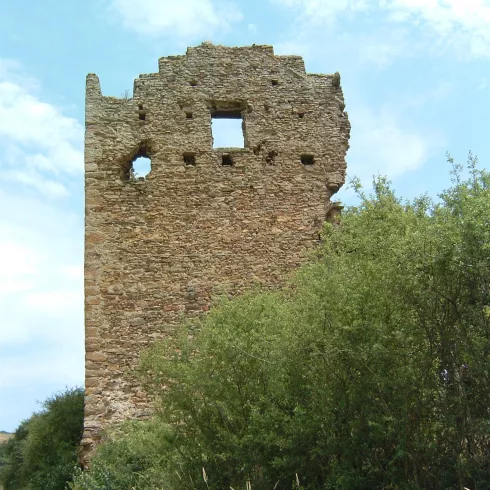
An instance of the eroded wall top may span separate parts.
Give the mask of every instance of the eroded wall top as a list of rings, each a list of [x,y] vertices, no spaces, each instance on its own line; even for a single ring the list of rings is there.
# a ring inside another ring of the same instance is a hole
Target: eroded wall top
[[[197,47],[188,48],[186,55],[160,58],[158,73],[141,75],[134,83],[133,98],[102,97],[97,76],[92,74],[87,77],[86,126],[97,123],[110,125],[112,129],[100,143],[112,146],[117,154],[133,158],[142,145],[146,146],[145,152],[155,154],[163,148],[199,155],[213,150],[211,123],[213,117],[235,117],[243,120],[244,147],[258,155],[266,150],[272,155],[280,150],[296,154],[299,162],[302,155],[312,155],[317,166],[324,167],[333,186],[342,184],[345,170],[345,153],[347,149],[350,129],[342,93],[337,75],[306,74],[303,59],[297,56],[275,56],[271,46],[258,46],[231,48],[205,43]],[[88,141],[86,147],[90,163],[100,159],[100,154],[89,155],[95,146]]]

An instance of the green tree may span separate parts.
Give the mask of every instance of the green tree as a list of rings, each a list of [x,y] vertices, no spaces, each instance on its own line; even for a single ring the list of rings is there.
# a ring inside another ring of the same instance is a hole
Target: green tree
[[[77,452],[83,429],[83,389],[77,388],[67,390],[48,399],[43,404],[43,411],[34,414],[28,419],[20,424],[12,438],[6,444],[4,450],[4,465],[0,470],[0,482],[6,490],[63,490],[72,477],[73,471],[77,461]]]
[[[147,474],[153,466],[166,480],[166,489],[204,488],[244,488],[248,483],[257,490],[301,488],[310,489],[443,489],[458,488],[484,489],[490,487],[490,174],[476,168],[476,159],[469,157],[468,177],[463,179],[463,169],[451,160],[453,184],[435,203],[425,196],[407,203],[398,198],[384,178],[374,180],[374,195],[365,195],[357,184],[361,204],[344,211],[340,226],[324,225],[323,242],[310,261],[281,292],[256,292],[219,304],[196,326],[186,325],[179,337],[155,344],[143,357],[140,371],[148,389],[156,399],[157,411],[153,424],[167,428],[159,462],[154,458],[138,473]],[[111,467],[112,475],[135,457],[127,450],[111,455],[111,443],[94,458],[99,469]],[[94,473],[94,480],[79,490],[113,490]],[[137,490],[155,489],[159,481],[130,480]],[[144,454],[143,436],[133,432],[129,437]]]

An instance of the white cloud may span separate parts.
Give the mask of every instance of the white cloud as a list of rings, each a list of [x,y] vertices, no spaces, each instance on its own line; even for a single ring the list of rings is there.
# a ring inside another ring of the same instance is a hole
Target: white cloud
[[[383,29],[382,33],[380,29],[374,36],[371,34],[366,36],[361,35],[352,43],[357,46],[357,57],[360,62],[371,66],[376,65],[379,67],[385,67],[391,64],[394,60],[402,55],[409,56],[413,53],[413,45],[410,45],[406,31],[399,29]]]
[[[335,1],[321,0],[271,0],[276,4],[295,9],[298,13],[301,19],[317,24],[334,21],[336,16],[341,13],[355,13],[367,10],[370,3],[366,0],[339,0]]]
[[[62,343],[66,336],[72,337],[76,329],[83,330],[83,276],[80,272],[83,261],[83,218],[65,209],[50,205],[37,198],[29,198],[4,192],[0,194],[0,313],[2,320],[2,326],[0,330],[0,346],[31,341],[36,338]]]
[[[359,177],[364,186],[370,186],[373,175],[384,175],[391,179],[396,178],[420,168],[432,155],[436,151],[442,151],[443,145],[442,137],[437,133],[416,129],[405,122],[403,118],[384,107],[378,111],[360,107],[348,114],[352,125],[351,140],[351,148],[347,154],[348,168],[348,175]]]
[[[0,59],[0,168],[2,172],[0,183],[0,351],[0,428],[12,427],[23,412],[16,397],[8,396],[9,390],[49,393],[66,385],[83,384],[83,273],[83,214],[70,209],[76,201],[70,200],[69,190],[77,183],[82,190],[83,170],[83,128],[78,121],[63,114],[62,110],[42,99],[39,83],[22,73],[22,67],[14,61]],[[65,198],[62,206],[53,203],[52,198]]]
[[[469,56],[490,56],[490,2],[486,0],[393,0],[382,2],[395,22],[405,22],[410,21],[423,27],[430,28],[437,36],[441,43],[449,43],[463,55],[466,49]]]
[[[79,291],[75,289],[69,290],[63,290],[56,289],[49,291],[41,291],[25,295],[24,302],[25,306],[29,308],[34,313],[41,314],[53,318],[66,318],[71,313],[82,310],[83,304],[83,296],[82,298],[83,291]]]
[[[84,274],[84,269],[83,264],[76,265],[70,264],[66,265],[62,265],[60,268],[60,273],[62,274],[67,278],[77,280],[81,281],[80,282],[80,284],[83,280]]]
[[[232,23],[240,21],[243,17],[237,7],[232,3],[224,0],[220,1],[206,0],[182,0],[175,2],[171,2],[159,0],[111,0],[110,6],[120,17],[124,27],[140,34],[152,36],[170,36],[178,38],[183,41],[195,41],[212,35],[217,31],[228,30]]]
[[[305,59],[314,56],[315,52],[315,44],[309,40],[304,40],[300,35],[295,38],[289,39],[282,42],[278,42],[274,44],[274,51],[276,55],[289,55],[293,53],[296,55],[302,56]]]
[[[12,294],[32,289],[34,286],[36,273],[38,272],[41,259],[38,252],[22,243],[12,240],[12,238],[5,238],[0,244],[0,294],[5,295]],[[2,236],[7,237],[12,235],[14,231],[3,225],[0,229]]]
[[[69,193],[65,186],[62,183],[53,181],[45,178],[33,168],[26,167],[22,169],[11,171],[7,171],[3,173],[4,178],[22,184],[26,185],[36,190],[41,194],[49,198],[67,197]],[[27,156],[25,161],[28,161]]]
[[[437,53],[451,52],[462,58],[483,57],[490,57],[490,0],[340,0],[336,2],[320,0],[269,0],[274,3],[295,10],[302,31],[309,31],[315,26],[332,25],[341,18],[361,21],[367,18],[361,15],[369,11],[370,29],[372,33],[372,21],[376,21],[377,28],[380,32],[378,40],[368,50],[381,50],[381,57],[390,56],[395,49],[399,54],[403,46],[406,53],[412,52],[416,49],[429,49]],[[384,33],[389,27],[402,26],[416,28],[416,40],[411,46],[403,42],[397,49],[397,43],[387,42]],[[359,47],[367,51],[363,44],[359,42]]]
[[[414,170],[422,165],[427,156],[427,144],[422,134],[401,127],[392,115],[386,112],[378,114],[364,113],[360,112],[352,117],[352,124],[358,133],[356,148],[356,153],[370,160],[371,165],[365,165],[372,171],[386,174],[390,177],[396,177],[408,171]]]
[[[488,79],[485,77],[481,77],[483,78],[480,78],[477,85],[477,89],[479,90],[483,90],[487,88],[488,86]]]
[[[78,121],[65,115],[56,107],[39,99],[36,93],[38,89],[37,84],[28,77],[22,76],[19,64],[11,60],[0,60],[0,166],[3,172],[3,179],[33,189],[48,197],[58,198],[67,196],[66,179],[72,176],[80,176],[83,170],[83,156],[82,152],[83,136],[83,129]]]
[[[61,389],[65,386],[73,387],[82,384],[83,376],[83,365],[79,361],[80,356],[73,356],[73,349],[53,348],[53,346],[45,346],[45,350],[32,353],[29,358],[22,358],[18,356],[8,355],[2,355],[0,359],[0,371],[2,375],[0,378],[0,390],[15,386],[20,392],[24,387],[41,386],[48,381],[50,388],[54,385]],[[83,357],[83,338],[81,341],[80,353]],[[52,390],[45,395],[53,395]],[[7,412],[9,407],[5,407]]]

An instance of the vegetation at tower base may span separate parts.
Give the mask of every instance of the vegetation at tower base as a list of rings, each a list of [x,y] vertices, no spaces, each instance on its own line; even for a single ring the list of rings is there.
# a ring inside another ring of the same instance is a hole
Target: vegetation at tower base
[[[143,358],[140,370],[146,385],[156,398],[157,411],[153,420],[124,426],[95,452],[91,471],[78,475],[72,488],[77,490],[156,489],[292,489],[369,489],[376,488],[409,489],[490,488],[490,209],[490,173],[476,169],[476,160],[470,156],[467,173],[451,160],[453,184],[436,203],[424,196],[406,204],[396,197],[385,178],[374,181],[374,195],[364,195],[359,187],[361,205],[344,211],[340,226],[325,225],[322,247],[307,266],[303,267],[288,287],[279,292],[258,292],[223,302],[204,317],[198,328],[189,327],[180,337],[156,344]]]
[[[0,487],[4,490],[65,490],[67,482],[71,481],[74,469],[77,463],[77,453],[83,429],[83,390],[79,388],[66,390],[47,399],[43,404],[43,410],[34,414],[28,419],[22,422],[8,442],[1,446],[0,460],[4,463],[0,469]]]

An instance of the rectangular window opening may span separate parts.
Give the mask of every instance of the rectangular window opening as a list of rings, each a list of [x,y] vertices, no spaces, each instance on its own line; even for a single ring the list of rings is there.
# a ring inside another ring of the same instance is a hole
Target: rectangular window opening
[[[245,148],[243,126],[241,115],[239,119],[233,118],[215,118],[213,115],[212,122],[212,126],[213,148]]]
[[[242,114],[243,106],[236,103],[228,103],[221,106],[216,104],[211,107],[212,127],[213,148],[245,148],[244,123]]]
[[[302,154],[301,157],[301,163],[304,165],[313,165],[314,163],[314,156],[310,154]]]
[[[223,154],[222,157],[222,165],[225,166],[232,166],[234,163],[232,158],[231,155],[227,154]]]
[[[185,164],[186,165],[191,166],[195,166],[196,164],[196,158],[195,153],[189,152],[185,152],[183,155],[183,160]]]

